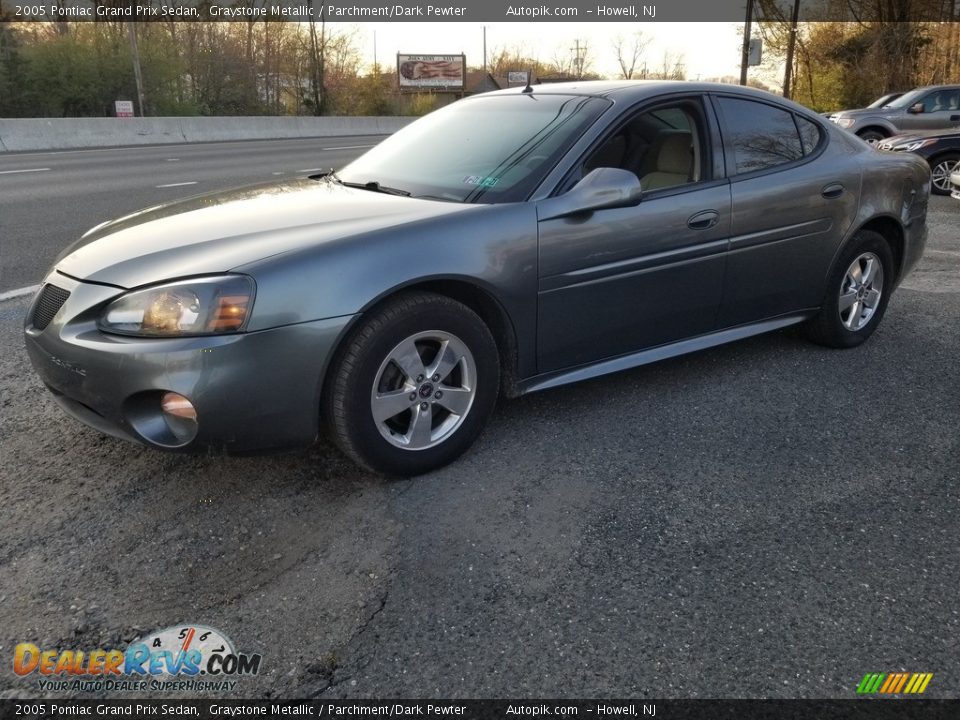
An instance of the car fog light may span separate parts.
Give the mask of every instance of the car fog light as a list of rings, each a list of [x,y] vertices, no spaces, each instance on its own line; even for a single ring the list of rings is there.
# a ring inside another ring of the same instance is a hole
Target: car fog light
[[[196,422],[197,418],[196,410],[190,401],[185,397],[179,394],[172,392],[165,392],[161,399],[161,408],[164,413],[170,416]]]

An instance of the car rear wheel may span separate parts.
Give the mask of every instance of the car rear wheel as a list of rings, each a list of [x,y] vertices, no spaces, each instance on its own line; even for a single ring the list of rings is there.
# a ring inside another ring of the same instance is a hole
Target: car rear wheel
[[[820,313],[807,324],[808,337],[815,342],[829,347],[848,348],[861,344],[873,333],[883,316],[894,284],[894,264],[891,250],[884,237],[874,231],[861,230],[854,237],[840,256],[828,279],[827,292]]]
[[[487,326],[473,311],[455,300],[430,293],[407,293],[392,300],[366,317],[347,339],[332,368],[323,405],[324,418],[338,446],[357,463],[373,471],[389,475],[414,476],[447,465],[467,450],[481,431],[493,410],[499,389],[499,359],[495,342]]]
[[[950,176],[955,170],[960,169],[960,153],[951,153],[951,154],[940,156],[930,162],[931,170],[931,190],[934,194],[941,195],[948,195],[952,192]]]

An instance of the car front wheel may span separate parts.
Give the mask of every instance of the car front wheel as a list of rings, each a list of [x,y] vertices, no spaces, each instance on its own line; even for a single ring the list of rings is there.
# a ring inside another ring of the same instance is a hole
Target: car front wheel
[[[828,279],[827,294],[820,312],[807,325],[808,335],[814,342],[831,347],[848,348],[861,344],[874,332],[884,313],[894,285],[894,263],[891,250],[884,237],[874,231],[861,230],[854,237],[840,256]]]
[[[951,192],[951,173],[960,168],[960,153],[952,153],[936,158],[930,162],[931,168],[931,189],[934,194],[941,195],[949,195]]]
[[[409,293],[400,295],[374,311],[350,334],[332,367],[323,406],[324,419],[338,445],[350,458],[368,469],[388,475],[411,476],[429,472],[451,462],[468,449],[483,428],[494,407],[499,388],[499,360],[495,340],[480,317],[464,305],[447,297],[428,293]]]

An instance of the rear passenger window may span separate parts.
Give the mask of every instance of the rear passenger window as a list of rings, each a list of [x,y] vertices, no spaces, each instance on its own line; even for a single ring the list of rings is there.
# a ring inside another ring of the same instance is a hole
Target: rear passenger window
[[[800,134],[802,145],[804,155],[810,154],[820,142],[821,134],[820,128],[814,123],[799,115],[795,115],[796,121]]]
[[[718,101],[724,117],[726,130],[729,135],[728,142],[733,148],[737,174],[753,172],[781,165],[803,158],[804,148],[792,113],[756,101],[719,97]]]

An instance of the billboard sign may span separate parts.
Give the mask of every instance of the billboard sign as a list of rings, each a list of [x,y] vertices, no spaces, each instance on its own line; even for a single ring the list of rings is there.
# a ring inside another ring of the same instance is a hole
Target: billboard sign
[[[526,85],[528,81],[529,75],[529,71],[509,71],[507,75],[508,85]]]
[[[118,118],[130,118],[134,117],[134,109],[133,102],[129,100],[117,100],[115,103],[115,116]]]
[[[465,66],[465,55],[417,55],[397,54],[397,70],[399,86],[401,90],[417,90],[428,89],[444,91],[460,91],[464,90]]]

